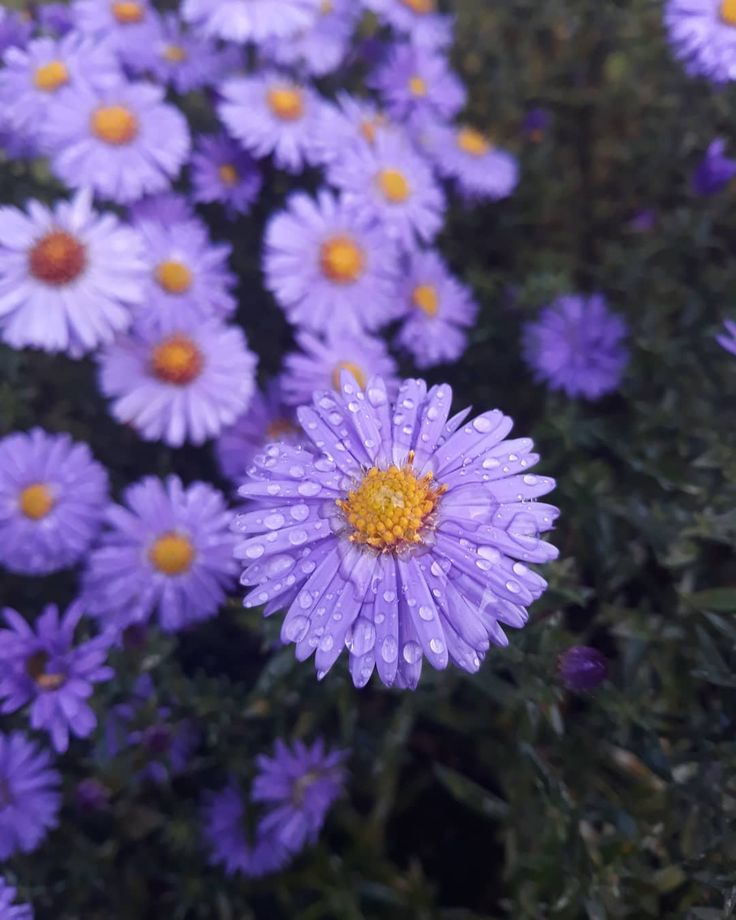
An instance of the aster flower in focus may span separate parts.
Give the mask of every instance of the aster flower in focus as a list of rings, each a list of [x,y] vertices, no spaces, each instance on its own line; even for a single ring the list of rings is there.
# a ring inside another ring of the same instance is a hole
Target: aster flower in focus
[[[16,897],[16,889],[12,887],[0,876],[0,920],[33,920],[33,913],[31,907],[27,905],[12,905]]]
[[[310,27],[314,19],[319,0],[251,0],[243,4],[242,0],[184,0],[181,10],[183,18],[199,27],[208,35],[235,42],[252,42],[259,44],[271,38],[287,39]]]
[[[290,746],[278,739],[272,757],[261,755],[257,758],[258,772],[254,780],[252,798],[268,807],[260,823],[260,830],[273,833],[280,844],[291,853],[297,853],[307,846],[315,843],[324,824],[326,816],[333,803],[343,792],[345,781],[343,763],[345,755],[343,751],[327,750],[321,737],[310,747],[299,741]]]
[[[108,481],[106,471],[93,458],[87,445],[74,442],[67,434],[51,435],[37,428],[27,433],[14,433],[0,440],[0,564],[18,574],[43,575],[65,568],[77,562],[85,554],[100,528],[108,497]]]
[[[397,45],[388,59],[380,65],[371,78],[371,86],[377,90],[389,113],[394,119],[400,120],[417,113],[423,113],[442,119],[453,118],[464,105],[466,100],[466,91],[461,81],[449,67],[446,58],[441,53],[416,47],[409,44]]]
[[[264,391],[257,390],[247,411],[229,428],[222,433],[214,445],[219,467],[225,477],[239,483],[245,475],[254,455],[262,449],[266,443],[277,440],[296,444],[301,438],[301,433],[292,408],[284,404],[282,387],[279,381],[273,380]]]
[[[324,76],[338,69],[343,62],[351,45],[351,40],[361,12],[359,5],[352,0],[323,0],[317,3],[316,15],[311,26],[298,32],[289,40],[273,39],[263,44],[262,49],[265,57],[280,67],[302,66],[310,75],[317,77]]]
[[[450,17],[438,14],[438,0],[363,0],[366,8],[373,11],[385,22],[420,46],[435,48],[445,48],[452,42],[452,21]]]
[[[448,420],[452,393],[446,384],[428,389],[422,380],[405,380],[392,406],[382,379],[370,378],[364,392],[346,370],[338,393],[316,393],[313,407],[302,407],[297,414],[315,453],[281,444],[268,446],[239,490],[242,498],[257,500],[257,508],[237,516],[235,525],[242,538],[234,553],[246,562],[241,583],[250,587],[245,606],[265,606],[265,616],[285,608],[281,639],[295,644],[299,661],[314,655],[318,678],[322,678],[346,648],[354,685],[365,686],[375,667],[384,684],[416,688],[424,656],[435,668],[444,669],[450,660],[466,671],[476,671],[490,644],[507,644],[501,624],[521,628],[528,618],[526,607],[543,592],[547,583],[527,565],[555,559],[558,551],[539,536],[553,526],[558,509],[535,500],[553,489],[554,480],[529,473],[538,459],[530,439],[506,440],[513,422],[496,409],[466,423],[467,410]]]
[[[70,733],[77,738],[87,738],[98,724],[94,713],[87,702],[93,691],[94,684],[109,680],[114,672],[106,664],[108,641],[102,636],[74,645],[74,634],[84,614],[83,605],[77,602],[60,618],[56,605],[48,605],[32,628],[16,610],[6,609],[2,612],[8,628],[0,630],[0,661],[3,671],[0,681],[0,699],[4,699],[0,712],[8,714],[30,705],[31,727],[48,733],[57,752],[62,753],[68,749]]]
[[[610,312],[602,295],[569,295],[560,297],[542,311],[538,319],[525,325],[523,343],[523,354],[537,381],[544,382],[553,390],[560,390],[570,397],[579,397],[595,400],[617,389],[628,361],[629,354],[624,342],[628,330],[623,318]]]
[[[172,632],[213,617],[233,583],[237,568],[232,558],[234,536],[228,531],[233,519],[222,495],[210,486],[199,481],[186,488],[178,477],[170,476],[164,482],[149,476],[126,489],[123,506],[112,506],[107,517],[108,526],[97,547],[90,555],[83,582],[83,598],[90,612],[119,628],[147,620],[156,613],[162,630]]]
[[[345,150],[344,155],[327,165],[327,180],[340,191],[344,205],[362,216],[376,220],[390,237],[394,238],[409,250],[415,249],[417,238],[427,243],[434,238],[442,226],[444,207],[444,196],[426,162],[398,132],[379,129],[373,144],[364,143]]]
[[[707,196],[715,194],[722,190],[736,175],[736,160],[725,156],[725,141],[721,138],[716,138],[709,146],[705,155],[693,173],[692,182],[693,191],[700,196]]]
[[[292,173],[299,173],[306,165],[316,162],[316,138],[325,115],[326,104],[312,88],[278,72],[267,72],[261,75],[249,77],[235,77],[226,81],[220,88],[222,99],[218,109],[220,117],[229,134],[256,158],[263,158],[272,155],[277,167]]]
[[[364,216],[340,203],[330,192],[321,191],[316,200],[298,191],[287,200],[286,210],[273,216],[266,230],[264,262],[265,283],[294,324],[319,332],[330,330],[357,332],[375,329],[388,323],[400,313],[400,306],[396,303],[395,286],[398,276],[398,265],[396,251],[372,216]]]
[[[56,826],[61,799],[58,789],[61,780],[57,771],[51,768],[51,756],[21,733],[4,734],[0,731],[0,788],[4,791],[0,801],[0,860],[5,860],[17,853],[29,853],[34,851],[46,836],[49,830]]]
[[[181,447],[185,442],[200,444],[219,435],[223,428],[233,424],[249,405],[255,389],[256,356],[249,351],[244,333],[237,327],[225,325],[214,319],[198,321],[172,321],[136,328],[130,335],[120,338],[99,355],[101,392],[113,400],[111,412],[120,423],[131,425],[145,440],[160,440],[173,447]]]
[[[105,40],[116,52],[123,63],[128,64],[128,54],[151,42],[155,34],[156,16],[149,0],[73,0],[72,11],[76,28],[81,33]]]
[[[34,347],[53,352],[64,351],[77,358],[127,329],[131,322],[131,308],[142,301],[145,266],[141,239],[111,214],[100,214],[93,209],[90,194],[82,190],[68,202],[60,201],[51,209],[37,201],[28,201],[26,213],[12,207],[0,207],[0,334],[5,342],[16,348]]]
[[[459,359],[465,351],[467,340],[466,329],[474,324],[477,313],[477,307],[469,290],[452,275],[439,254],[432,251],[416,251],[410,258],[406,279],[402,281],[400,299],[406,306],[406,318],[397,337],[397,343],[412,354],[417,367],[424,369],[442,363]]]
[[[52,170],[59,179],[71,187],[90,186],[98,196],[123,204],[128,204],[146,195],[164,190],[178,174],[189,153],[190,139],[186,120],[178,109],[165,103],[163,89],[148,83],[121,83],[113,88],[100,91],[81,83],[59,92],[54,105],[49,110],[43,131],[44,143],[50,152]]]
[[[684,64],[687,72],[693,76],[702,76],[716,83],[723,83],[736,79],[736,0],[668,0],[664,14],[664,22],[670,44],[675,54]]]
[[[559,657],[558,666],[560,677],[567,689],[576,692],[594,691],[608,676],[608,664],[604,655],[597,649],[587,646],[572,646]]]
[[[307,332],[298,332],[295,339],[301,350],[287,354],[284,360],[282,383],[284,398],[291,405],[302,405],[310,402],[314,392],[333,389],[339,391],[342,372],[348,371],[362,388],[372,376],[378,375],[382,377],[391,396],[395,396],[398,387],[397,368],[382,339],[364,334],[330,332],[324,341]]]
[[[724,322],[725,331],[717,337],[717,341],[721,346],[732,354],[736,356],[736,321],[726,320]]]
[[[197,139],[190,163],[193,199],[199,203],[221,203],[230,216],[249,213],[262,188],[262,178],[254,159],[223,132],[216,135],[202,135]]]

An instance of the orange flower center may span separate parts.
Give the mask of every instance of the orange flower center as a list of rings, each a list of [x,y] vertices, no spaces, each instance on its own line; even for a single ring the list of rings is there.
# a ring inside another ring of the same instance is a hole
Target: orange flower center
[[[337,364],[334,369],[332,375],[332,382],[334,390],[339,390],[341,373],[344,370],[350,372],[353,376],[361,389],[365,389],[366,383],[367,382],[365,373],[359,365],[353,362],[347,361],[342,361]]]
[[[168,293],[174,295],[179,295],[185,293],[190,289],[193,282],[193,276],[191,270],[182,262],[175,260],[168,260],[161,263],[156,267],[155,274],[156,282]]]
[[[390,203],[395,204],[403,203],[407,201],[411,194],[411,188],[409,182],[404,173],[397,169],[387,168],[379,172],[377,179],[379,187],[384,196]]]
[[[59,60],[53,60],[36,68],[33,81],[36,88],[45,92],[54,92],[63,85],[69,82],[69,73],[65,64]]]
[[[51,691],[59,689],[66,683],[66,675],[59,673],[47,673],[46,669],[48,665],[49,657],[47,653],[42,650],[26,658],[25,667],[26,673],[36,684],[42,690],[47,691]]]
[[[127,108],[121,105],[114,105],[110,106],[101,106],[94,111],[91,117],[91,131],[99,139],[111,145],[118,146],[129,144],[136,138],[139,128],[137,117]]]
[[[227,163],[222,165],[218,169],[218,175],[222,183],[227,186],[234,186],[238,180],[238,173],[234,165]]]
[[[304,100],[302,91],[297,87],[280,86],[269,89],[267,96],[268,104],[273,114],[282,120],[289,121],[295,121],[302,117],[304,110]]]
[[[425,15],[433,12],[436,8],[436,0],[399,0],[402,4],[413,12],[420,15]]]
[[[387,123],[385,116],[379,114],[371,118],[367,118],[362,121],[360,125],[360,131],[365,140],[370,144],[375,143],[376,134],[378,129]]]
[[[421,284],[414,288],[412,295],[412,303],[414,307],[420,310],[429,317],[433,317],[437,315],[439,308],[439,299],[437,290],[435,286],[430,284]]]
[[[428,88],[426,81],[421,77],[415,74],[409,81],[409,89],[413,96],[421,98],[427,96]]]
[[[84,245],[68,233],[60,230],[54,230],[42,237],[29,252],[29,266],[31,274],[36,278],[50,285],[62,286],[71,283],[83,272],[86,264],[86,251]]]
[[[485,135],[473,128],[466,127],[459,130],[457,134],[457,146],[464,152],[472,156],[481,157],[488,153],[492,147],[491,143]]]
[[[112,2],[112,11],[115,18],[120,24],[133,24],[141,22],[144,18],[145,14],[145,10],[142,4],[133,0],[121,0],[121,2]]]
[[[55,503],[54,498],[48,486],[42,483],[36,483],[28,486],[21,491],[19,498],[19,506],[22,513],[28,518],[35,521],[45,518],[51,511]]]
[[[320,266],[325,276],[339,284],[350,284],[358,280],[364,271],[364,259],[363,250],[354,240],[347,236],[341,235],[330,238],[322,244],[320,254]]]
[[[186,536],[173,532],[168,532],[163,534],[154,542],[149,551],[148,557],[153,566],[160,572],[169,576],[180,575],[190,570],[195,557],[195,549],[190,539]]]
[[[287,419],[277,418],[268,424],[266,428],[265,437],[266,441],[278,441],[285,437],[292,435],[298,430],[296,425]]]
[[[181,63],[187,59],[187,52],[182,46],[174,44],[168,44],[163,51],[163,57],[168,61],[172,63]]]
[[[736,0],[723,0],[720,7],[720,17],[723,22],[731,26],[736,26]]]
[[[320,15],[327,15],[333,12],[334,8],[332,0],[322,0],[319,9]]]
[[[164,382],[179,386],[187,385],[197,378],[201,372],[204,364],[204,360],[201,352],[195,343],[188,337],[182,334],[174,334],[164,340],[152,350],[151,365],[154,375]]]

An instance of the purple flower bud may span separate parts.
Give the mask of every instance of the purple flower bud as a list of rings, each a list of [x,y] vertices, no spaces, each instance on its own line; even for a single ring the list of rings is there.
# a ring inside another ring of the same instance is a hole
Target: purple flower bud
[[[709,146],[703,158],[696,168],[692,178],[692,187],[695,194],[699,196],[707,196],[715,194],[722,190],[736,175],[736,161],[725,156],[725,141],[721,138],[716,138]]]
[[[110,792],[100,781],[92,777],[81,780],[78,784],[75,791],[75,800],[79,809],[85,812],[96,812],[104,810],[107,806],[109,802]]]
[[[604,655],[597,649],[587,646],[572,646],[559,656],[558,667],[560,678],[567,689],[574,692],[585,692],[595,690],[608,676],[608,663]]]
[[[522,130],[527,139],[535,143],[539,143],[543,139],[545,134],[551,123],[552,118],[550,112],[542,108],[533,108],[527,114],[522,125]]]

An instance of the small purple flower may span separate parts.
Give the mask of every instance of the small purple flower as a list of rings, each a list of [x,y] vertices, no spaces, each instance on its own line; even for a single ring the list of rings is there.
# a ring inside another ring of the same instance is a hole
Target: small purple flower
[[[0,698],[4,699],[0,713],[13,713],[30,704],[31,727],[48,733],[57,752],[62,753],[68,749],[70,732],[74,737],[85,738],[91,734],[98,722],[87,701],[92,694],[94,684],[112,679],[114,671],[106,665],[109,639],[102,636],[74,645],[74,634],[84,614],[84,606],[77,601],[60,619],[57,605],[48,605],[32,628],[17,611],[7,608],[3,612],[8,629],[0,629],[0,660],[4,672],[0,680]]]
[[[438,0],[363,0],[366,8],[378,14],[380,18],[401,34],[409,38],[419,46],[433,48],[447,48],[452,42],[452,17],[438,15]]]
[[[542,141],[551,123],[552,119],[550,112],[546,109],[537,107],[530,110],[525,117],[522,126],[522,130],[527,139],[534,143],[538,143]]]
[[[57,825],[61,798],[58,788],[61,781],[60,775],[51,766],[51,758],[48,752],[38,747],[21,733],[4,734],[0,731],[0,860],[6,860],[18,852],[29,853],[38,848],[50,829]]]
[[[596,400],[618,388],[629,358],[629,352],[623,341],[627,334],[627,325],[621,317],[609,311],[604,298],[598,294],[589,296],[573,295],[561,296],[542,311],[538,319],[527,323],[524,330],[523,345],[524,356],[537,381],[544,382],[553,390],[565,392],[568,396]]]
[[[664,15],[664,21],[670,44],[675,54],[684,64],[688,74],[703,76],[716,83],[723,83],[736,79],[736,3],[731,0],[668,0]]]
[[[655,210],[651,208],[644,208],[635,213],[629,222],[629,228],[632,232],[647,234],[653,232],[657,224],[657,214]]]
[[[149,0],[75,0],[72,4],[72,12],[76,29],[84,35],[89,35],[103,40],[113,48],[123,63],[128,64],[128,54],[151,42],[156,32],[156,15]]]
[[[262,188],[262,176],[253,158],[225,133],[214,135],[202,135],[197,139],[190,163],[193,197],[195,201],[205,203],[217,202],[223,205],[230,216],[249,213]]]
[[[0,876],[0,920],[33,920],[33,912],[30,906],[26,905],[13,905],[16,895],[16,889],[12,887]]]
[[[287,202],[286,210],[273,216],[266,230],[264,262],[265,283],[293,324],[323,333],[329,330],[357,333],[386,325],[402,311],[394,296],[399,269],[395,249],[374,219],[342,204],[328,191],[322,190],[316,200],[301,192],[294,193]]]
[[[163,482],[151,476],[129,487],[124,494],[124,506],[113,505],[108,512],[108,528],[90,557],[83,582],[83,597],[90,612],[122,629],[133,623],[147,621],[155,612],[163,630],[173,632],[213,617],[234,583],[237,568],[232,559],[234,537],[229,530],[233,518],[221,494],[206,483],[197,482],[186,488],[175,475]]]
[[[397,343],[412,354],[417,367],[423,369],[459,359],[467,346],[467,328],[473,325],[478,309],[469,290],[452,275],[439,254],[433,251],[417,252],[410,257],[408,270],[400,289],[400,299],[406,310],[406,318],[397,337]]]
[[[382,339],[365,334],[331,333],[323,340],[307,332],[298,332],[295,339],[301,350],[287,354],[284,360],[284,371],[281,378],[284,398],[291,405],[303,405],[310,402],[315,392],[326,390],[339,390],[343,371],[350,372],[362,389],[371,377],[378,375],[384,379],[390,396],[394,397],[398,389],[397,368]]]
[[[692,187],[695,194],[701,196],[708,196],[720,192],[736,175],[736,160],[725,156],[725,141],[721,138],[716,138],[709,146],[705,155],[694,171],[692,179]]]
[[[74,797],[77,807],[82,811],[88,813],[92,813],[104,811],[108,807],[111,793],[109,789],[102,783],[94,777],[89,777],[80,781],[75,788]]]
[[[27,433],[13,433],[0,440],[0,563],[10,571],[30,575],[44,575],[74,565],[85,554],[99,531],[108,501],[108,479],[104,468],[94,460],[88,446],[74,441],[67,434],[51,435],[37,428]]]
[[[338,69],[343,62],[351,46],[351,40],[361,12],[356,0],[325,0],[317,5],[316,17],[311,26],[299,31],[288,42],[278,38],[269,40],[261,47],[265,57],[281,67],[302,66],[306,72],[315,77],[324,76]]]
[[[390,57],[377,68],[370,81],[371,86],[377,90],[390,115],[398,121],[418,113],[430,115],[442,119],[453,118],[464,106],[466,99],[466,91],[461,81],[449,67],[447,60],[442,53],[406,44],[402,44],[395,47]]]
[[[257,758],[258,772],[254,780],[252,794],[253,800],[264,804],[267,809],[260,823],[261,831],[272,832],[283,847],[292,854],[300,852],[304,847],[315,843],[324,824],[326,816],[335,801],[343,792],[345,783],[344,762],[345,752],[326,749],[321,737],[310,747],[299,741],[290,746],[280,740],[276,741],[273,757],[261,755]]]
[[[236,518],[235,527],[242,537],[234,555],[246,563],[240,582],[251,589],[244,602],[247,607],[264,606],[265,616],[286,609],[281,640],[295,643],[299,661],[314,655],[318,678],[322,678],[347,648],[354,685],[364,687],[376,667],[384,684],[416,688],[424,656],[437,670],[446,668],[450,659],[465,671],[476,672],[491,643],[505,645],[508,641],[500,624],[521,628],[528,618],[526,607],[542,594],[547,583],[527,565],[555,559],[558,551],[539,536],[553,526],[558,509],[535,500],[553,489],[554,480],[529,472],[538,459],[530,439],[506,440],[513,422],[496,409],[466,423],[467,410],[449,419],[452,391],[446,384],[428,389],[423,380],[405,380],[393,405],[380,377],[371,378],[363,392],[346,370],[339,392],[316,392],[313,407],[302,407],[297,414],[314,452],[275,443],[256,459],[239,495],[258,504]]]
[[[319,0],[281,0],[277,3],[272,0],[223,0],[183,0],[181,11],[183,18],[203,30],[204,34],[235,42],[252,42],[259,44],[271,38],[290,39],[311,26],[314,20]]]
[[[567,689],[574,692],[584,692],[594,690],[608,678],[608,665],[607,660],[601,652],[593,647],[583,646],[572,646],[559,656],[558,668],[561,679]]]
[[[736,356],[736,321],[726,320],[724,322],[725,331],[717,336],[717,341],[721,346],[732,354]]]

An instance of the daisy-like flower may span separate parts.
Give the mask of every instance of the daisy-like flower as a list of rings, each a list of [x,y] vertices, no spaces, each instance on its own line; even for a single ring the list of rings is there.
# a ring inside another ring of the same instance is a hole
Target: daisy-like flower
[[[736,160],[730,158],[725,155],[726,142],[721,138],[716,138],[709,146],[705,155],[694,172],[692,179],[692,188],[696,195],[707,196],[715,194],[722,190],[736,175]]]
[[[716,83],[723,83],[736,79],[736,0],[668,0],[664,15],[664,21],[671,47],[678,58],[683,61],[688,74],[703,76]]]
[[[406,44],[395,46],[389,58],[378,67],[371,80],[372,87],[377,90],[389,114],[397,120],[419,113],[446,119],[454,117],[464,105],[466,100],[466,91],[460,79],[449,67],[447,60],[442,53]]]
[[[538,319],[525,325],[523,343],[524,356],[537,381],[546,383],[550,389],[564,392],[567,396],[596,400],[618,388],[629,358],[628,350],[624,343],[627,332],[627,325],[620,316],[609,311],[604,298],[598,294],[589,296],[571,295],[560,297],[542,311]]]
[[[81,83],[60,92],[48,113],[43,139],[50,152],[52,169],[61,180],[73,188],[89,186],[100,196],[126,205],[146,195],[165,190],[179,172],[189,153],[190,141],[186,120],[179,110],[165,103],[162,87],[141,83],[120,83],[113,88],[101,91]]]
[[[324,76],[338,69],[344,61],[350,47],[353,34],[361,13],[360,6],[352,0],[322,0],[318,5],[315,19],[310,27],[299,32],[289,41],[273,39],[263,45],[262,49],[265,56],[276,64],[284,67],[301,66],[310,74],[316,77]]]
[[[262,188],[262,177],[252,157],[225,133],[214,135],[202,135],[196,141],[190,164],[193,197],[196,202],[222,204],[230,216],[249,213]]]
[[[33,920],[33,913],[31,907],[27,905],[13,905],[16,897],[16,889],[12,887],[0,876],[0,920]]]
[[[75,442],[66,434],[51,435],[37,428],[27,433],[13,433],[0,440],[0,564],[18,574],[43,575],[74,565],[85,554],[100,529],[108,498],[108,479],[104,468],[94,460],[87,445]]]
[[[327,105],[312,88],[284,74],[273,71],[250,77],[235,77],[228,80],[221,87],[222,101],[218,108],[220,117],[230,135],[239,141],[243,147],[259,159],[272,155],[276,166],[289,172],[298,173],[307,165],[316,162],[316,139],[325,116]]]
[[[103,394],[113,399],[112,413],[119,422],[132,425],[141,437],[148,440],[161,440],[173,447],[179,447],[186,442],[200,444],[218,435],[247,409],[255,389],[255,371],[257,359],[248,349],[244,333],[239,328],[227,326],[215,320],[192,321],[137,327],[129,336],[120,338],[100,356],[100,383]]]
[[[277,440],[289,443],[298,443],[302,435],[295,417],[294,409],[284,404],[282,388],[279,380],[273,380],[264,391],[257,390],[249,408],[232,426],[224,431],[215,443],[215,451],[219,467],[225,477],[236,482],[242,481],[254,455],[263,449],[265,443]]]
[[[75,0],[72,4],[72,12],[76,29],[83,34],[103,39],[113,48],[123,63],[128,64],[128,54],[135,54],[140,47],[151,42],[156,34],[156,15],[149,0]]]
[[[136,322],[141,325],[156,324],[200,319],[214,316],[223,318],[233,313],[237,304],[232,293],[236,280],[228,265],[231,249],[229,244],[211,242],[205,225],[197,220],[183,220],[171,222],[146,219],[137,221],[136,226],[144,242],[148,265],[143,306],[135,312]]]
[[[363,388],[371,377],[378,375],[384,379],[390,395],[395,396],[398,386],[396,363],[390,355],[383,340],[371,335],[329,332],[324,341],[305,331],[296,334],[296,340],[301,350],[287,354],[284,360],[284,371],[281,378],[284,398],[289,404],[297,406],[311,402],[314,392],[333,389],[339,391],[342,372],[347,370]]]
[[[477,307],[468,288],[459,282],[449,271],[441,256],[433,251],[417,252],[410,256],[407,275],[401,286],[400,299],[406,310],[406,318],[397,337],[397,343],[413,355],[417,367],[423,369],[460,358],[465,350],[467,339],[466,329],[474,323],[477,313]]]
[[[287,851],[294,854],[315,843],[324,824],[327,813],[344,790],[345,780],[343,763],[346,752],[326,749],[324,740],[319,737],[311,747],[299,741],[290,746],[280,740],[276,741],[273,757],[261,755],[257,758],[258,772],[254,780],[252,794],[253,800],[263,803],[268,809],[260,824],[263,831],[272,832]]]
[[[247,608],[266,604],[265,615],[287,608],[281,631],[282,640],[296,644],[296,658],[304,660],[314,653],[318,679],[323,677],[346,647],[355,686],[365,686],[375,667],[384,684],[415,688],[420,676],[423,656],[438,670],[446,667],[449,659],[466,671],[477,671],[490,643],[508,644],[501,626],[523,627],[528,617],[526,607],[542,593],[547,583],[526,565],[555,559],[558,551],[538,535],[552,527],[558,509],[534,500],[553,489],[554,480],[529,473],[538,459],[530,439],[506,440],[513,422],[496,409],[467,422],[467,410],[448,420],[452,393],[446,384],[428,389],[422,380],[405,380],[392,406],[382,379],[373,377],[362,392],[349,372],[343,372],[340,393],[315,393],[314,407],[302,407],[297,414],[315,453],[277,443],[266,448],[239,491],[243,499],[257,499],[257,507],[236,517],[236,527],[243,538],[234,553],[247,564],[240,581],[251,588],[244,602]]]
[[[346,148],[366,143],[373,144],[379,129],[390,127],[389,119],[373,102],[355,97],[345,92],[338,92],[335,105],[326,110],[324,122],[315,139],[315,155],[321,163],[328,163],[342,157]]]
[[[83,598],[89,611],[119,628],[150,619],[155,613],[163,630],[173,632],[215,616],[229,589],[233,586],[237,569],[233,562],[233,536],[229,530],[233,517],[220,493],[201,481],[186,488],[178,477],[170,476],[164,482],[149,476],[126,489],[124,496],[125,506],[112,506],[107,515],[108,527],[96,549],[91,553],[83,582]]]
[[[724,322],[725,331],[721,334],[717,336],[717,341],[721,346],[732,354],[736,356],[736,321],[726,320]]]
[[[415,248],[417,238],[425,242],[431,241],[443,225],[444,197],[426,161],[413,150],[402,135],[391,131],[379,130],[373,144],[366,143],[347,149],[343,156],[328,164],[327,173],[329,182],[341,191],[345,205],[364,217],[376,220],[383,228],[387,235],[397,240],[408,250]]]
[[[184,0],[181,10],[183,18],[201,28],[205,34],[231,41],[261,43],[271,38],[289,39],[312,24],[320,0],[232,0]]]
[[[58,202],[52,210],[37,201],[28,201],[26,213],[11,207],[0,207],[0,336],[15,348],[34,347],[53,352],[64,351],[73,357],[80,357],[128,328],[131,322],[131,309],[142,301],[145,272],[142,241],[134,231],[122,225],[114,215],[95,212],[89,191],[80,191],[68,202]]]
[[[402,311],[395,297],[395,285],[398,278],[398,263],[395,249],[373,217],[364,215],[340,202],[328,191],[321,191],[315,200],[304,193],[295,193],[287,202],[286,210],[273,216],[266,230],[264,261],[265,283],[293,324],[319,332],[336,329],[356,333],[362,330],[372,330],[387,324]]]
[[[366,8],[373,11],[384,21],[400,33],[408,37],[418,45],[433,48],[447,48],[452,42],[452,21],[450,17],[438,14],[438,0],[363,0]]]
[[[424,123],[418,132],[418,142],[432,160],[439,174],[454,181],[461,192],[471,199],[483,199],[498,200],[510,196],[518,183],[518,163],[515,157],[503,150],[496,148],[488,137],[479,131],[468,126],[449,127],[438,123]]]
[[[0,713],[13,713],[30,704],[31,727],[48,733],[57,752],[62,753],[68,749],[70,733],[77,738],[88,738],[98,722],[87,701],[92,694],[94,684],[112,679],[114,672],[106,664],[109,645],[107,639],[102,636],[74,645],[74,634],[84,614],[84,606],[77,601],[60,619],[57,605],[48,605],[32,628],[17,611],[8,608],[3,611],[7,629],[0,629],[0,662],[4,666],[0,680],[0,699],[4,699]]]
[[[61,797],[58,789],[61,779],[57,771],[52,769],[50,754],[38,747],[21,733],[4,734],[0,731],[0,784],[3,794],[0,798],[0,860],[4,860],[19,852],[29,853],[35,850],[47,835],[48,831],[57,825]]]

